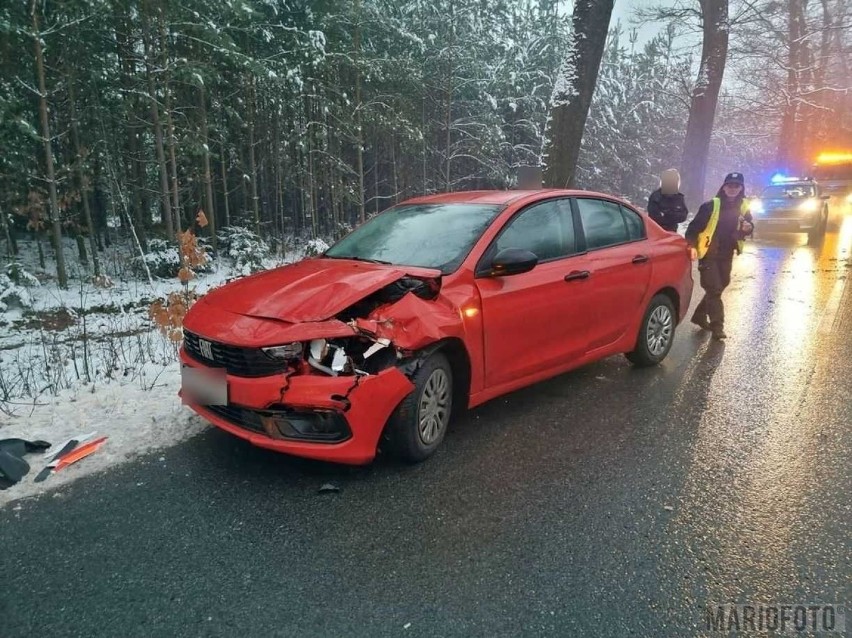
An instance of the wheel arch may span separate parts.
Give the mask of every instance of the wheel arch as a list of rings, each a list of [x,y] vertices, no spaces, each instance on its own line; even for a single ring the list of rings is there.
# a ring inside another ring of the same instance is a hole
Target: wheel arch
[[[649,297],[649,302],[655,297],[659,295],[663,295],[669,298],[674,307],[677,325],[681,323],[684,317],[681,307],[681,299],[680,294],[677,289],[671,286],[667,286],[658,290]]]
[[[427,356],[435,352],[439,352],[446,356],[452,370],[453,386],[453,408],[452,412],[454,417],[468,408],[471,389],[471,361],[470,356],[462,340],[455,337],[450,337],[439,341],[422,350],[419,354]]]

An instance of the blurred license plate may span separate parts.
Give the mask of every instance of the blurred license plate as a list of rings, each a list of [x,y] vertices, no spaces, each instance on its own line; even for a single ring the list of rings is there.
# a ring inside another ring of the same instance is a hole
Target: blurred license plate
[[[182,402],[203,405],[228,405],[228,387],[225,369],[199,369],[184,365],[181,370],[182,392]]]

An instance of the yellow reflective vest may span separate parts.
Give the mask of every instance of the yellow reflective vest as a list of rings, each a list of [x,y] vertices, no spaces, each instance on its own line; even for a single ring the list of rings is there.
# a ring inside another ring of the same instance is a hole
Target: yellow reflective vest
[[[698,234],[697,245],[696,247],[699,259],[704,258],[708,251],[718,223],[721,206],[721,201],[719,197],[712,198],[713,205],[713,209],[709,220],[705,229]],[[742,224],[743,218],[742,216],[749,212],[749,207],[748,203],[745,199],[741,205],[741,211],[740,224]],[[744,241],[740,239],[737,243],[737,253],[741,255],[744,245]]]

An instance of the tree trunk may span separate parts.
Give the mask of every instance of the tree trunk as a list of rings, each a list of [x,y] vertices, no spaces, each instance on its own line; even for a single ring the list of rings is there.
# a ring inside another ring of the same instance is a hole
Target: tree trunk
[[[729,28],[728,9],[728,0],[702,0],[703,40],[701,60],[697,82],[692,92],[688,122],[681,163],[682,189],[686,197],[689,208],[694,210],[705,198],[705,188],[707,161],[720,89],[723,78],[727,57]]]
[[[207,116],[206,97],[203,83],[199,88],[199,109],[201,120],[201,128],[204,152],[203,153],[204,189],[205,206],[207,210],[207,214],[211,243],[214,250],[217,248],[217,240],[216,233],[217,225],[213,197],[208,128],[207,123]]]
[[[284,166],[283,155],[281,145],[281,129],[277,122],[284,121],[285,114],[281,113],[279,104],[276,108],[276,128],[275,151],[275,164],[276,168],[275,185],[277,196],[278,208],[277,212],[281,243],[282,248],[280,254],[283,256],[286,250],[286,241],[285,200],[283,172],[284,172]]]
[[[121,71],[121,84],[124,94],[128,151],[126,158],[128,162],[126,184],[132,196],[128,203],[132,202],[132,208],[128,216],[132,217],[134,238],[140,243],[143,251],[147,251],[147,230],[148,222],[147,197],[144,192],[145,184],[145,170],[138,132],[138,117],[135,92],[133,82],[137,74],[134,53],[134,43],[130,41],[131,26],[129,18],[121,20],[116,16],[115,34]]]
[[[450,46],[448,47],[446,100],[445,119],[445,190],[448,192],[452,190],[451,168],[452,156],[452,112],[454,85],[454,74],[453,59],[455,40],[454,4],[450,1],[450,15],[449,19],[450,25]]]
[[[165,226],[167,235],[171,241],[175,235],[168,179],[168,174],[163,139],[163,134],[156,91],[151,62],[152,47],[151,43],[149,19],[143,6],[142,17],[142,29],[146,72],[151,114],[154,131],[154,138],[160,177],[161,205],[161,218]]]
[[[239,165],[240,173],[239,186],[241,191],[242,199],[240,209],[244,213],[251,209],[251,198],[249,190],[250,172],[251,170],[248,164],[245,153],[245,147],[239,148]],[[244,217],[240,222],[242,224],[248,224]]]
[[[261,237],[261,223],[259,206],[258,185],[258,178],[255,153],[255,105],[256,95],[254,77],[250,78],[250,98],[249,121],[249,154],[251,177],[251,189],[252,207],[256,234]]]
[[[40,231],[35,231],[39,258],[39,263],[42,270],[46,270],[46,264],[42,242],[42,235]]]
[[[108,216],[105,201],[105,194],[100,187],[102,173],[100,156],[94,153],[92,170],[93,172],[93,183],[95,187],[93,194],[93,217],[96,227],[96,234],[99,252],[103,252],[105,247],[111,247],[111,241],[107,219]]]
[[[44,64],[38,18],[38,5],[37,0],[33,0],[32,8],[33,33],[35,44],[35,57],[39,88],[39,108],[49,190],[51,219],[52,223],[51,227],[55,249],[55,254],[59,286],[64,289],[68,287],[68,282],[62,243],[61,224],[51,143]]]
[[[374,178],[374,200],[375,204],[374,209],[374,214],[378,214],[380,210],[379,176],[379,148],[378,144],[374,144],[374,154],[373,152],[374,160],[373,166]]]
[[[230,227],[230,214],[229,199],[227,174],[226,157],[226,148],[223,140],[221,148],[221,156],[220,160],[223,195],[224,213],[224,227]]]
[[[309,207],[311,218],[312,237],[319,237],[319,221],[317,207],[316,178],[314,160],[314,147],[315,141],[313,132],[315,128],[311,125],[313,120],[312,106],[312,102],[311,98],[306,98],[305,105],[307,148],[307,164]]]
[[[70,77],[68,82],[69,96],[69,104],[71,119],[71,134],[76,156],[75,163],[80,193],[84,211],[84,220],[89,236],[93,265],[94,276],[100,276],[100,265],[96,240],[96,232],[93,222],[88,193],[88,184],[83,172],[83,153],[80,140],[74,86],[74,78]]]
[[[81,264],[85,266],[88,265],[88,258],[86,249],[85,245],[85,241],[83,237],[80,233],[76,233],[75,240],[77,245],[78,251],[78,256]]]
[[[799,116],[800,104],[799,94],[800,90],[800,75],[803,67],[802,53],[804,29],[804,16],[800,0],[788,0],[787,4],[788,12],[788,35],[787,78],[786,95],[787,103],[784,109],[776,154],[776,161],[778,165],[788,171],[795,171],[800,160],[798,151],[799,147],[798,141],[800,137],[800,120]]]
[[[396,155],[396,139],[395,135],[392,135],[391,146],[392,173],[394,194],[393,192],[394,205],[398,203],[400,194],[398,176],[398,169]]]
[[[7,253],[10,258],[18,255],[18,248],[11,229],[8,216],[0,208],[0,223],[2,223],[5,238],[7,242]]]
[[[421,125],[423,133],[422,152],[421,161],[422,159],[422,194],[426,194],[428,191],[427,186],[428,140],[428,131],[426,113],[426,98],[425,94],[422,101],[421,116]]]
[[[279,213],[281,206],[281,202],[279,189],[280,157],[279,149],[280,139],[280,123],[281,119],[277,104],[276,104],[272,116],[272,120],[273,134],[270,142],[272,160],[270,169],[271,171],[272,197],[273,205],[271,209],[271,213],[273,225],[273,231],[272,235],[277,243],[278,238],[283,237],[283,226],[280,225],[280,218]]]
[[[178,233],[182,232],[181,207],[176,152],[175,148],[176,144],[174,124],[172,115],[170,83],[167,44],[167,33],[162,13],[159,18],[162,58],[162,64],[164,71],[164,79],[163,84],[165,96],[165,111],[168,133],[169,160],[171,171],[171,188],[173,201],[174,229]]]
[[[579,2],[574,4],[572,46],[557,76],[551,99],[551,109],[546,136],[544,181],[546,186],[554,188],[570,188],[575,185],[577,164],[586,121],[594,92],[608,32],[614,0],[598,0],[594,2]]]
[[[359,223],[363,223],[366,219],[365,212],[364,154],[364,140],[362,114],[362,78],[360,66],[361,40],[361,24],[360,20],[361,0],[355,0],[354,4],[355,18],[354,49],[353,57],[355,70],[355,118],[357,154],[358,194]]]

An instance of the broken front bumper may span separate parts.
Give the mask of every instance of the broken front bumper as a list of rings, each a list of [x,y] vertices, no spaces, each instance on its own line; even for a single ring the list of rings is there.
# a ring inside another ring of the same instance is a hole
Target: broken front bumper
[[[396,407],[414,388],[410,380],[395,366],[373,375],[336,377],[307,374],[287,376],[283,374],[251,378],[226,375],[228,386],[228,402],[226,406],[204,405],[188,402],[189,407],[214,425],[257,446],[296,456],[349,464],[363,464],[374,460],[379,439],[386,423]],[[181,349],[180,358],[183,365],[201,369],[206,367]]]

